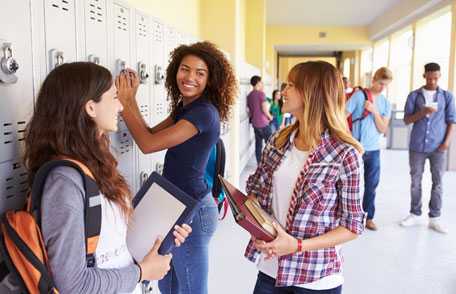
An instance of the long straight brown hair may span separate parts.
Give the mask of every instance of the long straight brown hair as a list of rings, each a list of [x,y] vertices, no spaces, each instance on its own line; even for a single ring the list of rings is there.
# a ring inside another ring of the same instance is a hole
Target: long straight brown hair
[[[100,190],[106,198],[120,206],[124,214],[128,217],[131,212],[131,194],[124,178],[117,170],[117,161],[111,153],[109,147],[110,141],[107,134],[101,134],[96,124],[86,111],[85,106],[89,99],[99,103],[102,95],[109,90],[113,82],[111,73],[104,67],[88,62],[76,62],[61,65],[49,73],[42,85],[37,99],[33,115],[26,128],[24,163],[29,172],[28,179],[29,188],[31,186],[36,172],[43,164],[57,156],[64,156],[78,160],[87,165],[93,174]]]
[[[320,141],[321,135],[325,130],[329,131],[330,135],[343,142],[350,144],[362,154],[363,148],[359,142],[353,138],[348,128],[345,110],[345,97],[342,79],[341,75],[335,67],[329,63],[322,61],[310,61],[312,62],[299,63],[292,68],[288,76],[288,80],[293,83],[295,88],[301,96],[303,103],[303,112],[301,115],[301,122],[297,121],[292,125],[281,131],[276,141],[276,147],[283,148],[283,147],[293,131],[298,130],[301,137],[303,136],[308,148],[312,149],[316,147]]]

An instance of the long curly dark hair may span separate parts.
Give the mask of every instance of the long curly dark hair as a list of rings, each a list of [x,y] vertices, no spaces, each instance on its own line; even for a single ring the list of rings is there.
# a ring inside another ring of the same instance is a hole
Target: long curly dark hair
[[[168,96],[171,101],[171,113],[174,118],[178,105],[181,99],[181,94],[178,87],[176,79],[177,72],[183,58],[189,55],[193,55],[202,59],[206,64],[209,70],[208,82],[203,94],[217,109],[219,113],[222,122],[228,121],[231,107],[235,102],[235,98],[237,94],[237,83],[234,71],[230,63],[222,52],[212,43],[206,41],[195,43],[191,45],[182,45],[173,50],[170,56],[170,62],[167,68],[165,85],[168,92]]]
[[[117,170],[117,161],[111,153],[109,147],[110,141],[107,134],[101,134],[95,123],[85,110],[85,105],[89,100],[100,101],[102,94],[109,90],[113,82],[111,73],[104,67],[88,62],[76,62],[61,65],[49,73],[41,87],[37,100],[33,116],[27,126],[25,140],[25,148],[24,163],[28,171],[28,183],[30,188],[35,174],[42,165],[57,156],[63,156],[75,159],[87,165],[93,174],[100,190],[106,198],[119,205],[124,214],[128,217],[131,213],[131,194],[124,178]]]

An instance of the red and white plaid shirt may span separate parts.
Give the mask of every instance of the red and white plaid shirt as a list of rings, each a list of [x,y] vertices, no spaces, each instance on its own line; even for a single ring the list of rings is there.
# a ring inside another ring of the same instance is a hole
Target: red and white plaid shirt
[[[302,239],[307,239],[321,235],[338,227],[342,226],[356,234],[361,234],[364,229],[364,219],[365,215],[362,209],[359,189],[360,181],[360,155],[354,147],[350,145],[335,139],[326,132],[322,134],[320,144],[310,154],[297,180],[290,203],[287,219],[287,232],[297,238]],[[311,250],[279,257],[279,266],[276,281],[276,286],[289,286],[310,283],[327,276],[341,271],[341,261],[337,255],[335,246],[323,249]],[[264,149],[260,163],[255,172],[248,178],[246,190],[248,194],[255,195],[263,208],[272,215],[272,195],[273,175],[279,166],[286,152],[293,146],[289,140],[283,149],[277,149],[274,145],[276,137],[273,137]],[[252,241],[250,241],[244,255],[250,260],[255,262],[260,253],[255,249]]]

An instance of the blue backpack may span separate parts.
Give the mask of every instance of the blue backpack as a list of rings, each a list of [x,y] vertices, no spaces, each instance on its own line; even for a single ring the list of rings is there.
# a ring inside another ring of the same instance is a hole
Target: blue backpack
[[[228,208],[228,203],[222,188],[222,184],[218,178],[218,174],[224,177],[225,173],[225,169],[226,155],[223,140],[219,138],[217,142],[213,147],[209,156],[208,162],[206,167],[205,178],[208,185],[211,190],[214,200],[218,207],[219,213],[221,213],[220,219],[224,219],[226,215]]]

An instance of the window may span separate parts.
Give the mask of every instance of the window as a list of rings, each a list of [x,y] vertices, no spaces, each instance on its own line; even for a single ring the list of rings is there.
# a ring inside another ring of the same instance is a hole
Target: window
[[[360,78],[361,85],[364,87],[368,87],[370,84],[372,76],[372,48],[365,48],[367,49],[363,49],[361,53]]]
[[[407,96],[411,90],[410,85],[412,69],[413,33],[412,29],[410,27],[391,36],[390,68],[393,73],[393,80],[389,87],[389,91],[388,92],[391,103],[395,104],[397,109],[402,109],[405,103]]]
[[[374,44],[373,61],[373,70],[374,72],[381,67],[387,67],[388,65],[389,46],[389,42],[387,39],[379,41],[378,42]]]
[[[343,76],[348,78],[351,82],[350,70],[351,62],[350,63],[350,58],[346,58],[344,59],[343,68]]]
[[[422,77],[425,63],[434,62],[440,64],[442,76],[439,82],[440,87],[447,89],[448,86],[449,62],[451,33],[451,12],[448,7],[417,23],[416,31],[415,54],[414,79],[413,84],[416,89],[425,83]]]

